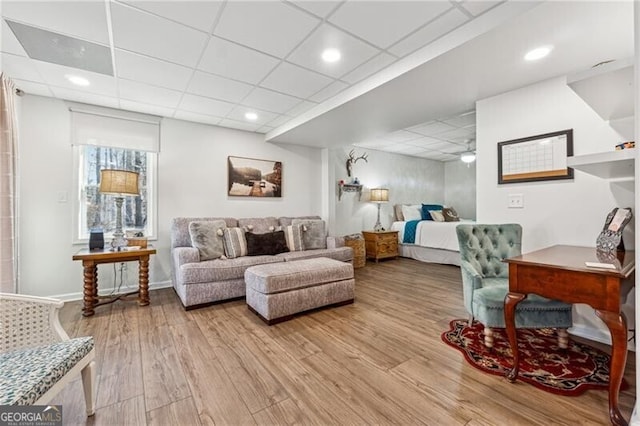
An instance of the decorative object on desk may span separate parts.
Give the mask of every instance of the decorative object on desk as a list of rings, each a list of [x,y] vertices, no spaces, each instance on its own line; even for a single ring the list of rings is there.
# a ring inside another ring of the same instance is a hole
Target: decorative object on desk
[[[355,164],[358,160],[362,159],[366,162],[368,162],[367,158],[368,154],[366,153],[356,158],[355,155],[355,150],[351,150],[348,155],[349,157],[346,161],[346,165],[347,173],[348,177],[351,177],[353,164]]]
[[[567,166],[567,157],[573,156],[573,133],[572,129],[532,136],[498,143],[498,183],[502,184],[565,179],[573,179],[573,169]]]
[[[125,235],[127,240],[128,246],[138,246],[141,248],[146,248],[148,243],[147,239],[142,231],[130,230],[126,230]]]
[[[628,141],[616,145],[615,148],[615,150],[621,150],[626,149],[635,148],[635,141]]]
[[[616,207],[607,215],[603,229],[597,238],[596,243],[597,250],[602,252],[625,251],[622,235],[624,227],[628,224],[632,217],[632,212],[631,208],[618,208]]]
[[[375,188],[371,190],[370,201],[376,203],[377,203],[377,219],[376,223],[374,227],[374,231],[378,232],[379,231],[385,231],[381,224],[380,219],[380,210],[381,204],[389,201],[389,190],[382,188]]]
[[[89,247],[90,251],[100,250],[104,250],[104,235],[102,230],[90,230]]]
[[[235,196],[258,197],[269,197],[282,198],[282,162],[277,161],[228,156],[228,196]]]
[[[519,379],[536,387],[551,393],[568,396],[577,396],[590,389],[608,391],[610,358],[608,354],[588,345],[571,340],[567,349],[559,349],[555,333],[550,329],[518,329],[518,344],[521,354]],[[457,319],[450,322],[450,330],[443,333],[441,337],[444,342],[462,352],[466,361],[474,367],[484,372],[499,376],[501,381],[513,365],[512,355],[505,329],[496,329],[494,335],[494,347],[489,351],[482,342],[483,325],[475,321],[471,327],[466,319]],[[623,379],[622,389],[628,388],[628,383]]]
[[[102,169],[99,189],[100,193],[115,195],[116,211],[116,228],[113,234],[113,238],[111,245],[114,250],[120,251],[122,247],[127,246],[127,242],[124,237],[124,233],[122,229],[122,207],[125,196],[139,196],[139,191],[138,180],[139,176],[138,172],[114,169]]]

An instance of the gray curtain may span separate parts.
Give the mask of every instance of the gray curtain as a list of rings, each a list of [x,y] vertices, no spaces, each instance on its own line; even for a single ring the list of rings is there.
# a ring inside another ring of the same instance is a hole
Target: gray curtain
[[[15,98],[15,86],[8,76],[3,73],[0,76],[1,89],[0,94],[0,220],[0,292],[13,293],[17,292],[17,241],[16,237],[17,221],[16,209],[17,205],[16,177],[17,155],[17,130]]]

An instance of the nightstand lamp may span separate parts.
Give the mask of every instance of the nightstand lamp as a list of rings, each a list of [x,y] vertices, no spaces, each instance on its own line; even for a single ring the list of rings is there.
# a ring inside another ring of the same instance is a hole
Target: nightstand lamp
[[[139,196],[138,180],[139,174],[135,172],[123,170],[111,169],[102,169],[99,189],[100,193],[115,195],[116,211],[116,228],[113,234],[113,240],[111,244],[115,251],[120,251],[123,247],[127,246],[127,242],[124,236],[122,220],[122,207],[125,196]]]
[[[370,201],[377,203],[377,219],[376,223],[373,230],[377,232],[385,230],[384,229],[381,224],[380,219],[380,211],[381,203],[385,203],[388,202],[389,190],[380,188],[371,189]]]

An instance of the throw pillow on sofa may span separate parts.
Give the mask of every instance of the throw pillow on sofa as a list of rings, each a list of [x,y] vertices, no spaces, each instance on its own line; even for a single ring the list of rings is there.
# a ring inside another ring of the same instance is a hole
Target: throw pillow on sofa
[[[325,225],[324,220],[296,219],[292,220],[292,225],[302,225],[303,234],[302,235],[304,250],[319,249],[327,249]]]
[[[228,258],[235,258],[245,256],[247,256],[247,245],[245,237],[245,233],[243,229],[238,227],[232,228],[225,228],[223,231],[223,240],[225,253]]]
[[[288,250],[284,231],[276,231],[262,234],[255,234],[251,232],[246,232],[245,235],[247,246],[247,256],[268,255],[274,255],[290,251]]]
[[[290,252],[299,251],[303,251],[304,249],[303,236],[302,238],[303,231],[302,229],[303,225],[298,224],[296,225],[289,225],[284,227],[284,233],[287,245]]]
[[[192,246],[198,249],[200,256],[200,260],[208,260],[220,258],[225,254],[222,236],[226,225],[225,220],[215,220],[211,221],[198,221],[190,222],[188,227]]]

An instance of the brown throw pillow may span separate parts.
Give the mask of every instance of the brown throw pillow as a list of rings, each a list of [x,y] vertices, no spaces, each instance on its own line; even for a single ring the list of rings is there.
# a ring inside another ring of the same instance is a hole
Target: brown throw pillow
[[[442,213],[446,222],[455,222],[460,221],[460,219],[457,212],[456,211],[453,207],[445,207],[442,209]]]
[[[247,246],[247,256],[268,255],[275,255],[281,253],[288,252],[289,250],[286,243],[284,231],[276,231],[262,234],[255,234],[251,232],[246,232],[245,235]]]

